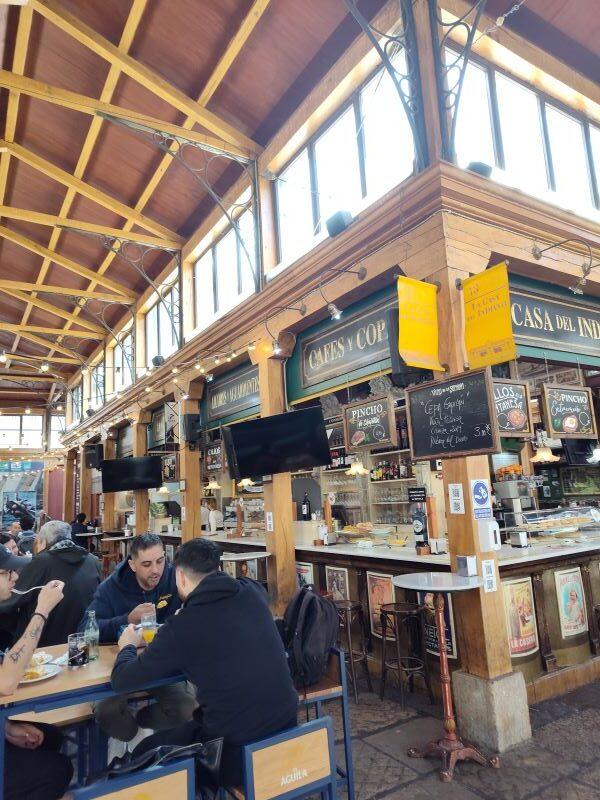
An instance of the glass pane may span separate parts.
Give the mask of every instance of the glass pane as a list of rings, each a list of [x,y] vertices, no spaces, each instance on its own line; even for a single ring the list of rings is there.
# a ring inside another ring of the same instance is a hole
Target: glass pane
[[[10,416],[2,415],[0,418],[0,431],[20,431],[20,416]]]
[[[40,415],[23,415],[22,420],[22,430],[33,431],[42,431],[43,425],[43,417]]]
[[[51,416],[50,421],[50,448],[53,449],[61,447],[60,435],[65,431],[65,416]]]
[[[150,366],[152,362],[152,358],[159,354],[158,331],[158,308],[156,304],[146,315],[146,367]]]
[[[376,199],[413,172],[414,148],[412,132],[403,106],[391,77],[385,69],[379,71],[361,92],[361,105],[362,123],[365,146],[365,161],[368,198]],[[398,65],[398,69],[404,70],[404,58]]]
[[[7,431],[0,429],[0,447],[14,446],[20,444],[20,430],[13,430]]]
[[[507,176],[512,183],[526,191],[537,193],[546,191],[548,186],[538,97],[533,91],[496,72],[496,83],[501,130]]]
[[[177,328],[179,324],[179,313],[178,290],[177,286],[172,288],[164,297],[164,301],[158,303],[158,318],[160,349],[160,353],[163,357],[167,357],[177,349]]]
[[[590,206],[592,199],[583,127],[579,121],[552,106],[546,105],[546,114],[556,189],[562,204],[574,209]]]
[[[212,261],[213,253],[212,248],[200,258],[196,263],[194,269],[195,303],[195,318],[196,328],[203,329],[209,324],[213,317],[215,312],[214,300],[213,271]]]
[[[352,213],[356,211],[361,200],[361,194],[356,127],[353,108],[348,108],[316,141],[314,147],[316,166],[318,196],[321,220],[322,224],[337,211],[347,210]]]
[[[590,134],[592,153],[592,159],[596,181],[596,184],[600,191],[600,128],[596,128],[590,125]]]
[[[467,67],[463,83],[456,126],[455,145],[458,166],[465,167],[473,161],[482,162],[492,167],[496,166],[487,70],[472,62]],[[449,73],[449,81],[458,80],[460,61],[456,62],[456,54],[452,51],[447,51],[447,63],[456,65]]]
[[[253,213],[249,210],[241,215],[238,220],[238,225],[241,237],[245,245],[245,249],[238,243],[240,258],[240,266],[242,285],[242,296],[247,297],[255,292],[255,284],[253,271],[255,263],[254,219]]]
[[[41,447],[42,439],[42,431],[23,430],[21,441],[21,445],[25,447]]]
[[[280,175],[277,182],[277,188],[279,235],[279,246],[281,260],[286,262],[291,261],[304,253],[309,249],[314,238],[315,231],[312,208],[312,196],[308,155],[305,148],[299,155]]]
[[[236,234],[231,228],[226,235],[215,245],[217,270],[218,310],[221,313],[228,310],[236,305],[239,293],[237,259],[237,247]]]

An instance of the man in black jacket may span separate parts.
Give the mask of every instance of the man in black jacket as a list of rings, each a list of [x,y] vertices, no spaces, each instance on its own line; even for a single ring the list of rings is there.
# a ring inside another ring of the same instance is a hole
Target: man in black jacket
[[[40,639],[40,646],[66,644],[68,635],[77,631],[79,623],[101,580],[101,564],[97,558],[71,540],[70,524],[60,521],[51,521],[44,524],[37,535],[35,548],[37,553],[22,570],[15,588],[22,591],[56,580],[64,582],[64,599],[57,610],[51,613]],[[1,608],[2,612],[10,610],[9,606],[19,610],[15,633],[16,639],[20,638],[29,623],[37,602],[37,592],[33,591],[21,596],[17,595]]]
[[[222,784],[237,785],[242,779],[241,745],[296,725],[298,697],[292,682],[284,648],[267,603],[266,593],[260,584],[246,578],[236,580],[219,570],[220,551],[213,542],[200,538],[187,542],[180,547],[175,558],[177,587],[183,602],[181,611],[162,626],[152,643],[138,656],[136,648],[142,643],[134,626],[128,626],[119,640],[119,652],[111,677],[115,691],[131,691],[142,683],[180,673],[197,687],[198,706],[193,721],[173,730],[156,734],[143,741],[135,752],[141,752],[163,744],[182,744],[223,737],[225,744],[221,768]]]

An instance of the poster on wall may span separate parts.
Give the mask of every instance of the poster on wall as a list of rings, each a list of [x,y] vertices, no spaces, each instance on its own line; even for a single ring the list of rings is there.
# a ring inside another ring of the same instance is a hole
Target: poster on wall
[[[418,603],[425,609],[424,631],[426,648],[427,652],[433,655],[439,656],[439,650],[438,635],[435,617],[434,592],[417,592]],[[452,599],[450,595],[445,594],[444,612],[445,624],[446,652],[449,659],[457,659],[458,655],[457,650],[453,612]]]
[[[382,638],[382,629],[380,615],[381,605],[395,602],[395,595],[391,575],[368,572],[366,574],[370,624],[372,634],[378,638]],[[392,635],[385,638],[393,639]]]
[[[557,570],[554,574],[562,638],[566,638],[587,633],[588,627],[584,593],[581,572],[579,566],[564,570]]]
[[[325,567],[326,581],[326,586],[327,592],[331,593],[333,601],[349,600],[349,585],[348,572],[347,568],[327,566]]]
[[[511,657],[516,658],[527,656],[538,651],[539,647],[533,591],[532,581],[530,577],[524,577],[511,580],[502,580],[503,594]]]
[[[231,577],[235,579],[236,577],[236,562],[234,561],[222,560],[221,563],[223,572],[224,572]]]
[[[2,522],[5,527],[10,526],[11,523],[27,515],[33,516],[35,518],[37,510],[37,493],[34,491],[4,491],[2,497]]]
[[[314,585],[314,569],[312,564],[296,562],[296,566],[297,582],[298,588],[302,588]]]

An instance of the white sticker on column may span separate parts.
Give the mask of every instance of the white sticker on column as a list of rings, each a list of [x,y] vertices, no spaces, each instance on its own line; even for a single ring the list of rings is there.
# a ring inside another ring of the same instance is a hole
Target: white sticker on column
[[[266,527],[267,531],[272,532],[274,531],[273,516],[273,512],[266,512]]]
[[[181,509],[181,521],[184,522],[186,521],[186,510],[185,506],[182,506]]]
[[[449,499],[449,508],[451,514],[464,514],[465,512],[463,488],[462,484],[458,483],[454,483],[448,485]]]
[[[495,563],[494,559],[485,559],[481,561],[482,567],[482,573],[484,590],[486,593],[495,592],[497,589],[496,573],[495,568]]]

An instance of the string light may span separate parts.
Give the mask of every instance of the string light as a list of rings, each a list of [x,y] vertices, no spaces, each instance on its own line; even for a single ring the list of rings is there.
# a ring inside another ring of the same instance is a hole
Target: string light
[[[30,407],[26,407],[25,409],[25,413],[26,415],[30,415],[31,413],[31,409]]]
[[[0,363],[6,363],[8,359],[8,357],[5,350],[3,349],[4,350],[0,351]]]
[[[147,386],[144,391],[147,393],[150,393],[152,391],[151,387]]]
[[[40,372],[41,372],[45,373],[49,371],[50,367],[48,363],[46,362],[42,362],[42,363],[40,366]]]

